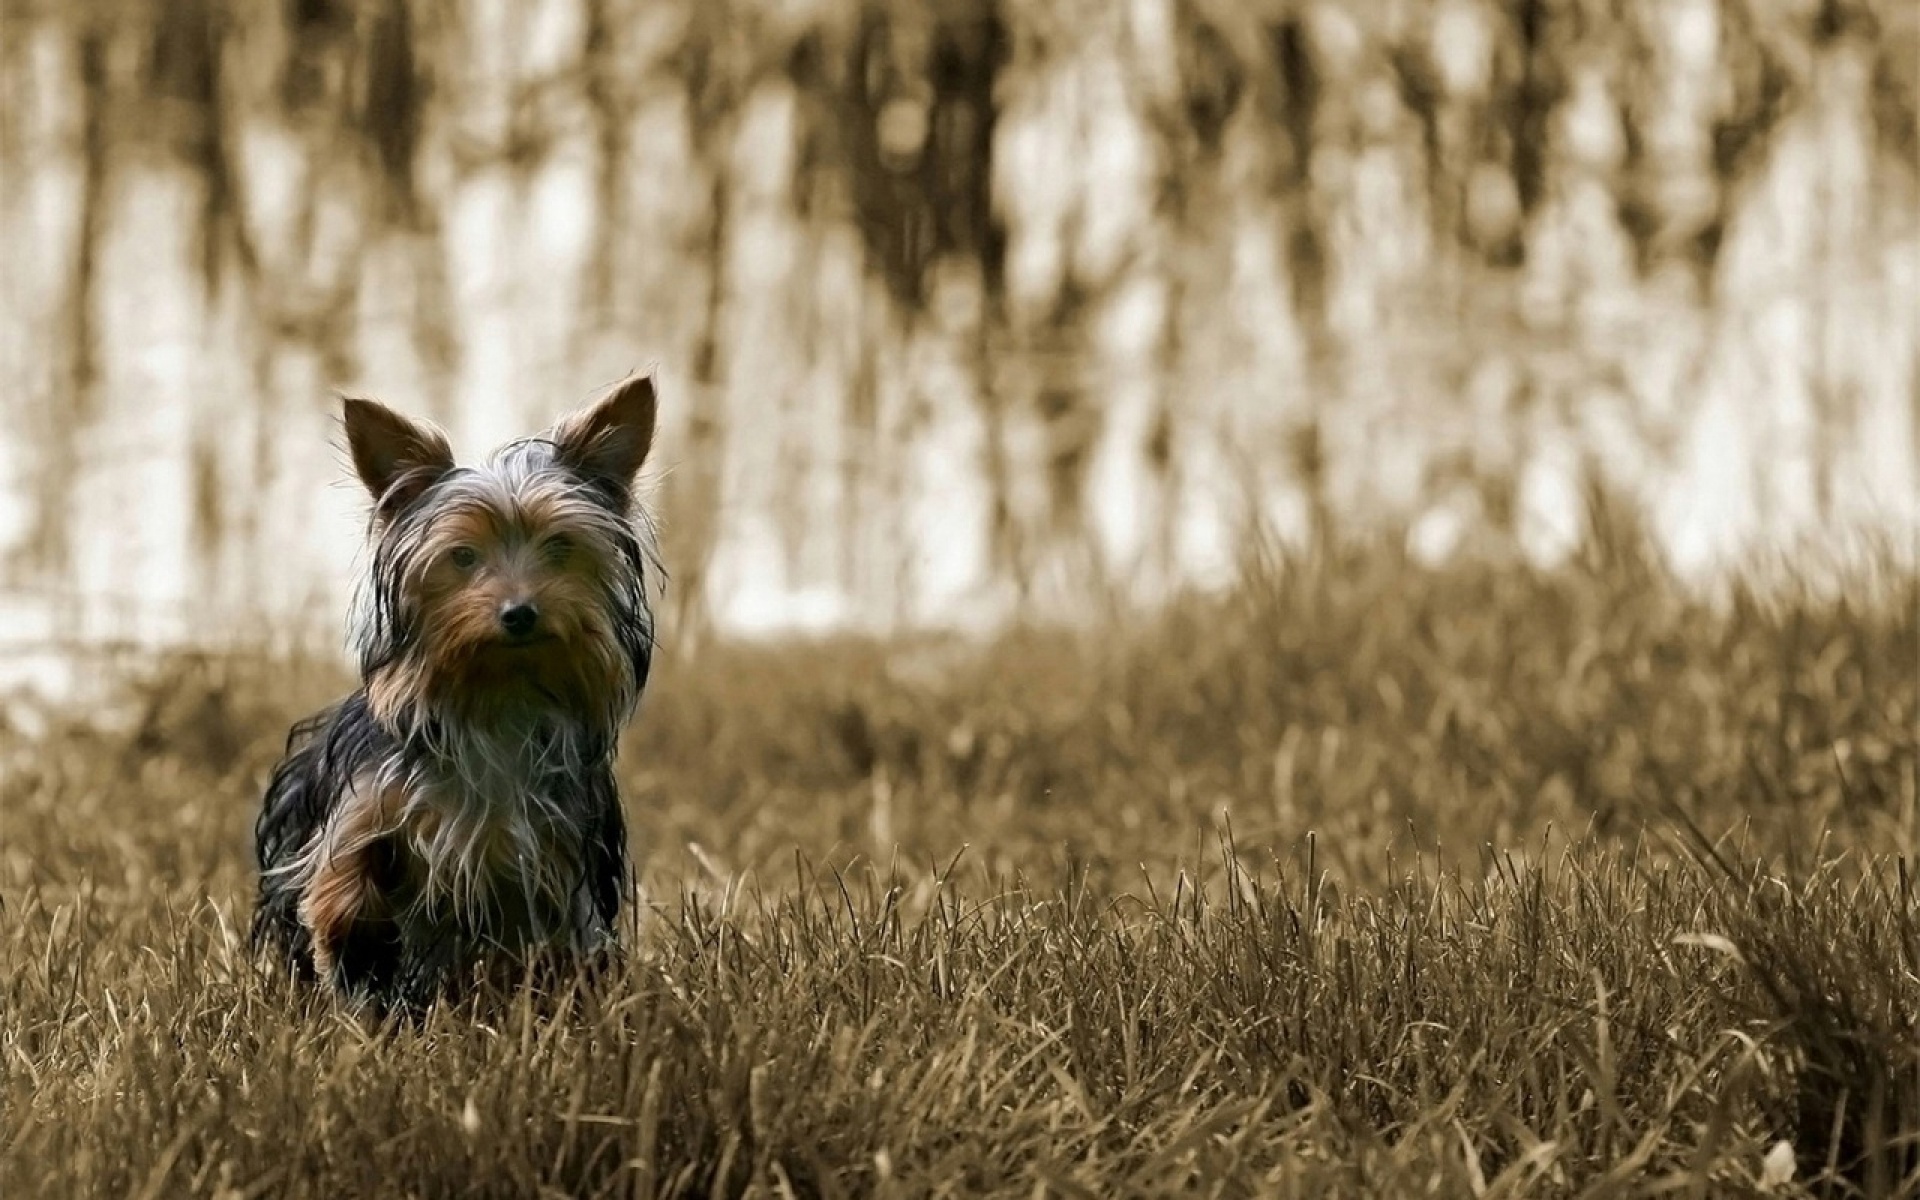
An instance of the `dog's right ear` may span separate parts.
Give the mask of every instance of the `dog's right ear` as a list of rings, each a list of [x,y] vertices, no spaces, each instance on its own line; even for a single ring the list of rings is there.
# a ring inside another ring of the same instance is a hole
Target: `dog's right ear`
[[[387,519],[397,514],[455,465],[448,439],[434,427],[414,422],[375,401],[348,397],[343,403],[343,421],[354,469],[374,501],[376,515]]]

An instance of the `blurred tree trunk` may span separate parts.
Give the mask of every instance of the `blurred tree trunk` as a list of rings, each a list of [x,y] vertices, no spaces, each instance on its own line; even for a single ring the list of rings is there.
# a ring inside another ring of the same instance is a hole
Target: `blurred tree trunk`
[[[612,357],[649,355],[690,391],[665,497],[674,614],[684,636],[708,618],[711,564],[729,530],[756,521],[816,548],[867,612],[889,606],[909,513],[927,508],[929,438],[966,436],[965,473],[979,481],[988,575],[1024,594],[1063,574],[1069,591],[1107,584],[1089,488],[1137,477],[1142,541],[1172,574],[1212,532],[1202,497],[1244,466],[1247,490],[1300,493],[1310,539],[1348,523],[1410,523],[1468,490],[1478,522],[1524,524],[1534,459],[1570,437],[1585,461],[1650,490],[1666,475],[1706,478],[1715,456],[1686,444],[1722,402],[1753,434],[1811,448],[1810,501],[1769,511],[1826,514],[1863,489],[1897,507],[1913,466],[1914,303],[1900,255],[1919,243],[1918,10],[1897,0],[1663,0],[1657,4],[1468,0],[1351,6],[1302,0],[1167,0],[1066,11],[1042,0],[837,0],[797,7],[760,0],[586,0],[485,11],[395,0],[22,6],[15,0],[0,68],[10,98],[48,76],[28,44],[57,46],[59,94],[44,101],[71,141],[50,168],[0,142],[0,167],[28,177],[9,247],[23,256],[7,318],[55,339],[9,388],[29,402],[18,570],[59,581],[73,570],[77,497],[115,464],[92,448],[122,309],[102,300],[103,282],[142,270],[156,218],[131,190],[161,170],[192,184],[195,288],[179,304],[205,317],[209,344],[154,365],[150,408],[190,403],[177,519],[201,558],[277,571],[286,529],[254,501],[296,457],[268,445],[330,402],[271,390],[299,361],[342,388],[370,373],[427,394],[395,399],[451,421],[453,381],[477,361],[472,317],[506,281],[458,278],[448,251],[464,201],[506,171],[544,246],[578,245],[578,312],[526,314],[561,332],[554,391],[578,394]],[[791,188],[744,184],[743,111],[791,103]],[[773,470],[810,498],[746,514],[723,463],[778,428]],[[543,204],[579,178],[589,199],[578,216]],[[1760,509],[1763,479],[1702,528]],[[195,381],[239,378],[263,394],[237,398]],[[502,394],[488,402],[545,408],[545,398]],[[778,354],[780,380],[744,379]],[[548,267],[518,245],[502,262]],[[767,423],[740,417],[763,394]],[[1830,152],[1807,150],[1809,120]]]

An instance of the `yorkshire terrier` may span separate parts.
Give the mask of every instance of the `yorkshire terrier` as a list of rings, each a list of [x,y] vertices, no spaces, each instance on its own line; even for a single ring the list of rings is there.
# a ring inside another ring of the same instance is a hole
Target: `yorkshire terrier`
[[[351,633],[363,683],[350,697],[296,725],[266,791],[255,833],[260,882],[251,938],[278,950],[300,975],[382,1009],[423,1004],[487,964],[532,967],[595,959],[616,944],[617,917],[630,887],[624,819],[614,771],[616,744],[647,683],[655,636],[646,589],[657,564],[649,522],[634,500],[634,482],[654,439],[657,405],[652,377],[634,377],[543,434],[508,443],[478,467],[456,466],[445,436],[368,399],[344,401],[344,428],[354,470],[372,498],[367,569],[357,591]]]

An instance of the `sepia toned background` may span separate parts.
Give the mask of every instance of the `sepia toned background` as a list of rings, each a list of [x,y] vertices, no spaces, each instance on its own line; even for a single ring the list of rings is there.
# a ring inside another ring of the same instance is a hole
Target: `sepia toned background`
[[[1597,496],[1638,508],[1676,569],[1703,582],[1756,555],[1838,557],[1863,544],[1910,548],[1920,523],[1920,148],[1914,128],[1920,21],[1912,4],[1786,0],[943,0],[558,0],[544,4],[305,0],[275,3],[0,0],[0,594],[10,658],[49,645],[336,644],[360,530],[334,427],[338,392],[371,394],[447,425],[463,455],[537,428],[625,371],[657,365],[666,402],[656,467],[671,615],[679,633],[989,627],[1016,613],[1061,614],[1228,581],[1247,546],[1385,530],[1423,555],[1565,556]]]
[[[1802,1198],[1920,1193],[1920,218],[1920,3],[1877,0],[0,0],[0,1114],[0,1196],[356,1196],[1725,1195]],[[539,428],[628,370],[658,368],[666,421],[651,474],[667,567],[662,654],[616,761],[637,889],[606,971],[555,1007],[540,987],[375,1030],[247,944],[261,793],[294,724],[354,687],[341,640],[364,503],[339,446],[339,392],[371,394],[447,425],[463,455]]]

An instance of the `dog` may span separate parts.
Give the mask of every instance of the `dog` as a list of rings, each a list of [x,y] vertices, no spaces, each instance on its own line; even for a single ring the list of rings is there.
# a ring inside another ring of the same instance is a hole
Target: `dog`
[[[379,1009],[420,1006],[453,990],[483,964],[511,967],[593,960],[617,945],[617,918],[632,889],[623,809],[614,771],[617,744],[646,687],[655,645],[649,586],[660,570],[650,521],[635,497],[636,478],[653,445],[657,392],[650,375],[630,377],[543,434],[510,442],[477,466],[456,466],[445,435],[369,399],[345,399],[342,418],[354,472],[371,498],[366,566],[356,592],[350,631],[362,683],[349,697],[295,725],[267,786],[254,834],[260,884],[250,936],[256,948],[272,948],[300,976]]]

